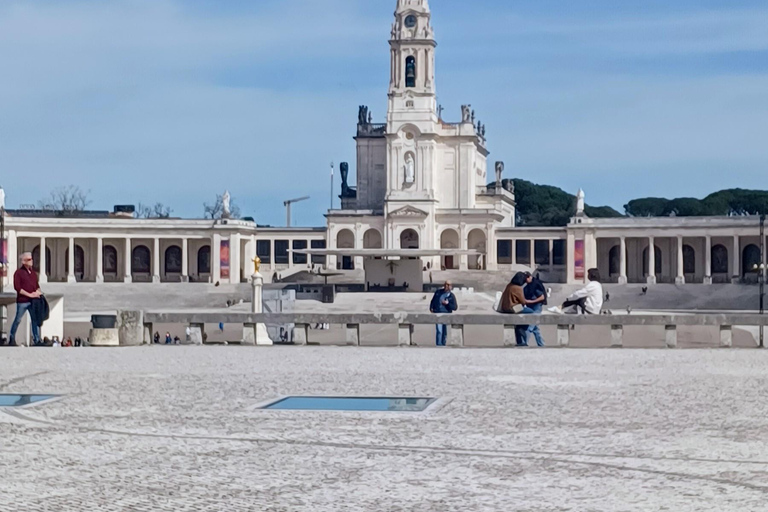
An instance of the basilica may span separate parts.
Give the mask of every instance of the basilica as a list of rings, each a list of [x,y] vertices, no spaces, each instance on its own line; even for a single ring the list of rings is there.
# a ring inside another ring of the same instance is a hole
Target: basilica
[[[584,214],[584,192],[579,192],[574,216],[567,226],[552,228],[515,226],[515,191],[501,161],[491,161],[485,128],[469,104],[454,108],[455,117],[445,114],[437,103],[436,39],[428,0],[398,0],[389,39],[390,69],[386,123],[374,123],[366,106],[359,106],[355,137],[357,153],[354,184],[349,184],[349,164],[342,164],[341,208],[328,211],[325,226],[302,228],[262,228],[252,221],[232,219],[137,219],[126,211],[64,213],[20,209],[3,211],[4,227],[3,260],[6,287],[22,252],[32,252],[43,282],[92,283],[168,282],[238,283],[248,281],[252,271],[251,260],[258,255],[268,278],[315,266],[341,272],[363,267],[367,258],[420,260],[419,268],[489,271],[535,270],[550,282],[584,283],[587,268],[598,268],[606,282],[700,284],[741,282],[755,280],[754,266],[765,259],[765,240],[761,240],[757,217],[622,218],[593,220]]]

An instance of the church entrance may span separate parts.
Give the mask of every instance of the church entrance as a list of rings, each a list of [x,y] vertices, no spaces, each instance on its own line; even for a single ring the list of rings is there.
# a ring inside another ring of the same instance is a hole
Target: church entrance
[[[444,259],[444,268],[447,269],[455,269],[454,256],[445,256]]]

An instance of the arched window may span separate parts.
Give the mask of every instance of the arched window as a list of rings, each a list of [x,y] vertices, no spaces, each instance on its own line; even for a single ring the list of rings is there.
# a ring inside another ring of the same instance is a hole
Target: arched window
[[[654,246],[654,252],[655,264],[654,275],[658,275],[662,273],[662,251],[658,246]],[[650,248],[646,247],[643,253],[643,263],[644,275],[647,276],[649,275],[649,249]]]
[[[105,245],[102,250],[103,266],[103,272],[106,274],[117,274],[118,265],[117,260],[117,252],[116,248],[110,245]]]
[[[82,247],[78,245],[75,245],[74,264],[74,273],[77,278],[82,278],[84,273],[84,251]],[[69,273],[69,249],[65,249],[65,272]]]
[[[408,56],[405,61],[405,73],[406,87],[416,87],[416,61],[414,56]]]
[[[744,276],[754,273],[754,266],[760,264],[761,256],[760,250],[758,246],[754,244],[751,244],[744,248],[743,252],[742,263],[742,270]]]
[[[139,245],[132,249],[132,261],[131,270],[133,274],[150,274],[150,251],[145,245]]]
[[[181,273],[182,269],[182,251],[180,247],[174,245],[167,248],[165,252],[165,273]]]
[[[36,273],[40,274],[40,247],[39,245],[34,248],[32,252],[33,262],[33,268]],[[51,266],[52,262],[51,257],[51,251],[49,247],[46,247],[45,251],[46,261],[46,275],[51,275]]]
[[[728,250],[724,245],[719,244],[712,247],[711,255],[712,261],[712,274],[727,274],[729,270]]]
[[[197,266],[198,274],[207,274],[211,273],[211,247],[208,245],[202,247],[198,250],[197,257]]]
[[[620,246],[616,245],[611,248],[609,252],[609,275],[620,275]]]
[[[401,249],[419,249],[419,235],[415,230],[411,229],[405,229],[401,234],[400,239]]]
[[[695,250],[689,245],[683,245],[683,270],[684,274],[695,274],[696,270],[695,257]]]

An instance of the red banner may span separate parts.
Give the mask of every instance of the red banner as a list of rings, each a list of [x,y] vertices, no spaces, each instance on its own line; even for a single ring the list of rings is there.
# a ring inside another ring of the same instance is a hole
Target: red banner
[[[574,260],[575,264],[574,271],[574,275],[575,279],[584,279],[585,273],[585,258],[584,260],[585,247],[584,240],[575,240]]]
[[[220,277],[223,279],[228,279],[230,276],[230,244],[229,240],[221,240],[220,247]]]

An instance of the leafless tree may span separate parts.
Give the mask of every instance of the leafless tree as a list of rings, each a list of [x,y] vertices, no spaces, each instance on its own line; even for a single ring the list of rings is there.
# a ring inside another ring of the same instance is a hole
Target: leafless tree
[[[159,202],[151,206],[140,203],[139,204],[136,210],[136,218],[153,219],[162,219],[169,218],[173,210],[169,207]]]
[[[223,203],[223,195],[218,194],[214,203],[212,204],[204,203],[204,212],[205,218],[216,220],[222,218],[224,212]],[[230,218],[236,219],[240,219],[240,208],[231,199],[230,204]]]
[[[52,210],[67,213],[81,212],[91,203],[90,199],[88,198],[89,192],[83,191],[80,187],[73,185],[66,187],[60,187],[52,191],[49,197],[38,202],[41,209]]]

